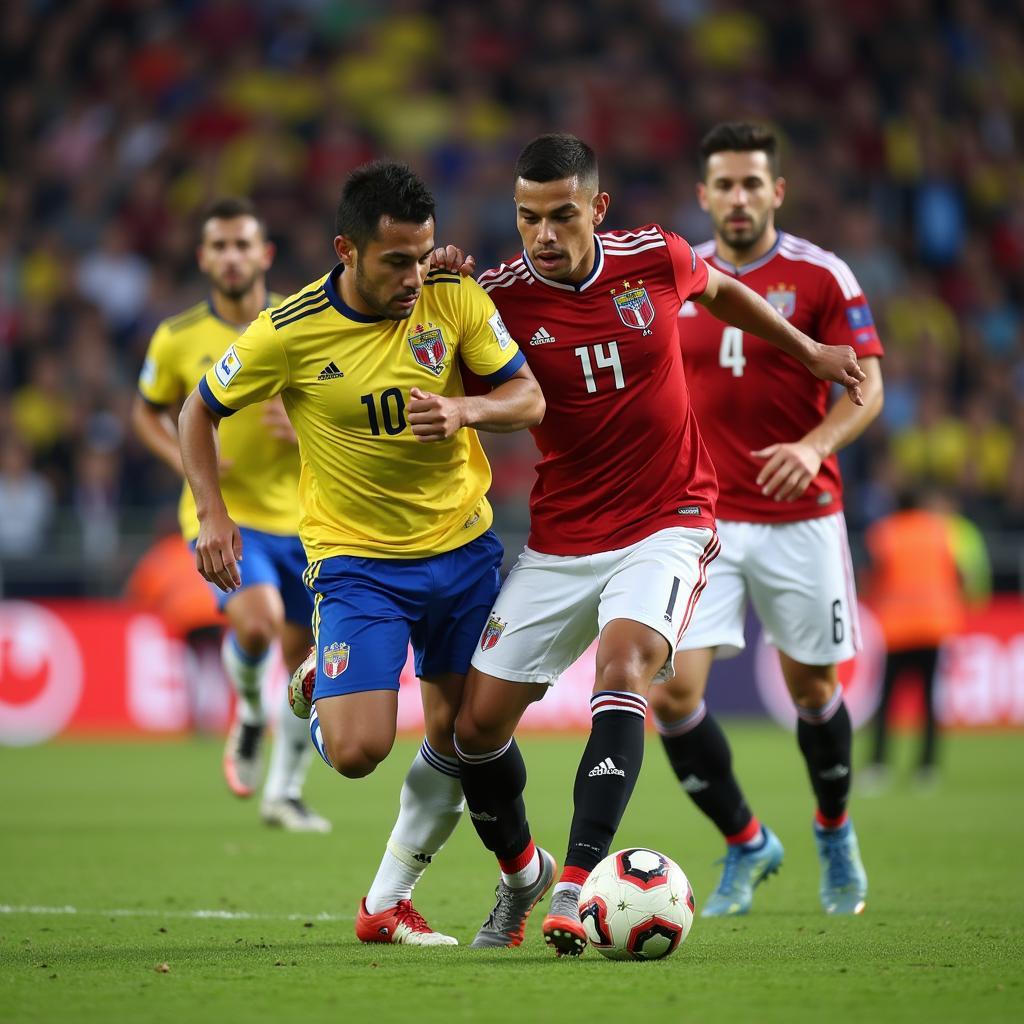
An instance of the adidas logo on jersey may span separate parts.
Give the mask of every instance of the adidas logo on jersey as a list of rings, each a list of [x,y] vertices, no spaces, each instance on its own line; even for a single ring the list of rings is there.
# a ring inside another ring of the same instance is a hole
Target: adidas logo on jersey
[[[344,377],[344,373],[338,367],[332,359],[318,375],[317,380],[322,381],[336,379]]]
[[[547,331],[545,327],[541,326],[534,334],[529,343],[534,346],[552,343],[556,342],[556,338]]]
[[[588,777],[594,777],[614,775],[624,777],[626,772],[615,767],[613,762],[609,756],[589,771]]]

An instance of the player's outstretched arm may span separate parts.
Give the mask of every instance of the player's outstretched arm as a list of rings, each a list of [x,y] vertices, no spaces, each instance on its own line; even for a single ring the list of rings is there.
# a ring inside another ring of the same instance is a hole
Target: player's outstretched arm
[[[218,465],[217,434],[220,419],[203,400],[197,388],[187,397],[179,416],[178,431],[182,463],[185,475],[195,499],[200,530],[196,543],[196,566],[201,575],[226,593],[240,588],[241,580],[237,564],[242,555],[241,538],[237,527],[228,515],[220,489]]]
[[[740,282],[708,266],[708,286],[703,294],[694,298],[719,319],[768,341],[800,361],[818,378],[838,383],[846,389],[851,401],[858,406],[863,405],[860,385],[865,376],[851,347],[822,345],[791,325],[762,297]]]
[[[824,459],[854,441],[879,414],[883,404],[883,386],[880,362],[877,357],[867,357],[859,363],[866,377],[861,386],[863,405],[857,406],[845,394],[834,402],[820,423],[797,442],[775,443],[750,454],[763,462],[756,480],[763,494],[778,501],[792,501],[800,497],[817,474]]]
[[[447,397],[412,388],[406,410],[411,430],[418,440],[425,443],[443,440],[452,436],[463,426],[493,432],[511,432],[541,423],[545,410],[545,401],[539,385],[528,366],[523,365],[512,377],[485,395]]]

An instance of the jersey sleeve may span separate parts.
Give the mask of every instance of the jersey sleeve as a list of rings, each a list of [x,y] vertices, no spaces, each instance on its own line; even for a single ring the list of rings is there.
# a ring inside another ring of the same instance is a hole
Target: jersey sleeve
[[[175,404],[184,398],[180,381],[173,364],[173,348],[170,329],[165,324],[161,324],[154,333],[149,345],[138,380],[138,389],[143,399],[151,405],[162,408]]]
[[[462,316],[460,350],[462,360],[472,373],[494,387],[508,380],[526,363],[525,358],[505,326],[493,302],[483,289],[474,281],[464,280],[461,285],[462,296],[461,309]]]
[[[685,239],[678,235],[663,229],[673,268],[677,293],[681,303],[700,295],[705,291],[708,281],[708,269],[706,264]]]
[[[246,406],[264,401],[277,394],[289,385],[289,367],[286,355],[267,311],[263,311],[259,316],[213,365],[201,379],[198,386],[201,397],[212,410],[220,416],[228,416]]]
[[[885,353],[876,329],[869,304],[850,268],[837,257],[831,257],[827,272],[822,275],[821,315],[817,327],[816,341],[831,345],[848,345],[853,347],[858,357],[881,356]]]

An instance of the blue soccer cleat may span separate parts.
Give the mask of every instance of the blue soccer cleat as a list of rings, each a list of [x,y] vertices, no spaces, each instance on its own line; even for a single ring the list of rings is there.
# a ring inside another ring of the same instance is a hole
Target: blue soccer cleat
[[[861,860],[857,838],[850,819],[838,829],[823,829],[815,822],[814,829],[821,869],[820,897],[825,913],[837,915],[854,915],[862,913],[865,907],[868,885],[866,872]]]
[[[725,857],[723,873],[718,886],[706,902],[701,912],[702,917],[732,916],[746,914],[751,907],[754,888],[770,875],[777,873],[784,857],[784,849],[778,837],[767,827],[762,826],[763,845],[752,850],[746,845],[731,845]]]

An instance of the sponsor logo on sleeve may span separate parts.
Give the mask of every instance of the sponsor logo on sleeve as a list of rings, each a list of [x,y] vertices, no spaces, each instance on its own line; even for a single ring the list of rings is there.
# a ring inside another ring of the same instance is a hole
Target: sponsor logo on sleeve
[[[152,358],[147,357],[144,362],[140,372],[139,381],[142,385],[151,387],[155,384],[157,375],[157,367],[155,362]]]
[[[513,339],[504,324],[499,312],[495,310],[495,313],[488,319],[488,323],[498,343],[499,349],[504,350],[511,344]]]
[[[855,331],[863,331],[863,329],[873,326],[873,319],[871,311],[868,305],[863,304],[847,307],[846,312],[847,321],[851,329]],[[858,337],[858,341],[863,340]]]
[[[242,364],[238,356],[234,345],[231,345],[215,366],[215,376],[222,387],[227,388],[233,379],[242,368]]]

